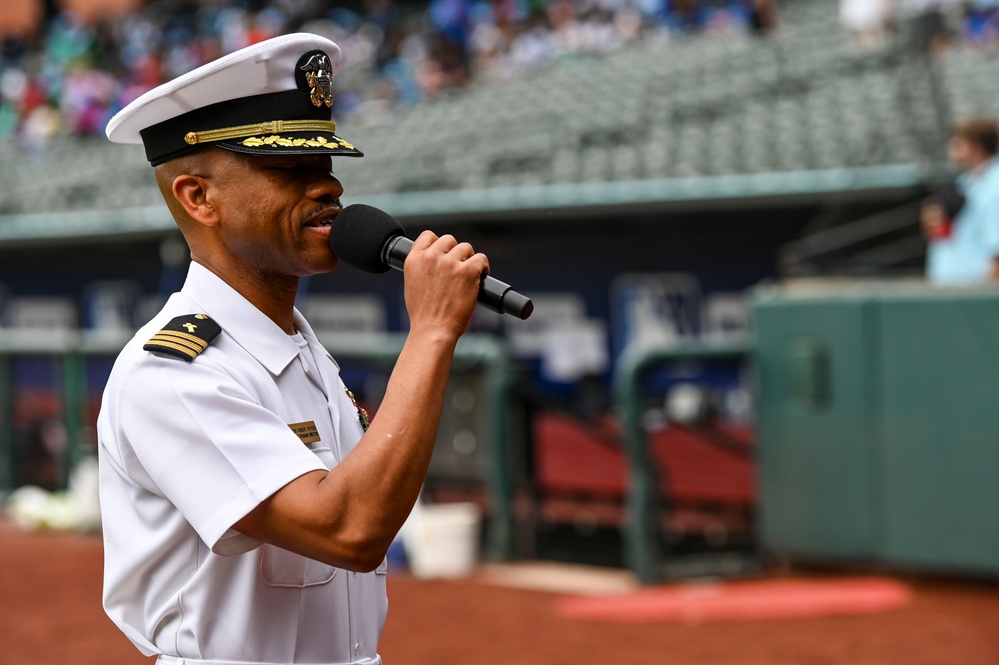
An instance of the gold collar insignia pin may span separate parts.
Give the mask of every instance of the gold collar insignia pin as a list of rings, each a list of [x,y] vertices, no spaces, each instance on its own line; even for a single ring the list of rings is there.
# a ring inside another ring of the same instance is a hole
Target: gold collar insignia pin
[[[359,405],[354,394],[350,390],[345,387],[346,394],[350,399],[357,411],[359,420],[362,426],[363,431],[367,431],[370,424],[370,419],[366,410]]]

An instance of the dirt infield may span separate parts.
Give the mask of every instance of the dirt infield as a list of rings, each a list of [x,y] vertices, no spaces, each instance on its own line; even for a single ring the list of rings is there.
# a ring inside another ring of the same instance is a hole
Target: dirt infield
[[[557,618],[554,609],[559,593],[502,586],[503,573],[493,572],[462,581],[424,582],[401,575],[390,576],[390,613],[380,651],[388,665],[568,665],[620,663],[630,665],[896,665],[991,665],[999,663],[999,585],[964,581],[909,579],[915,598],[907,608],[880,615],[773,622],[689,625],[588,623]],[[48,533],[24,533],[0,526],[0,665],[123,665],[147,663],[107,619],[100,606],[102,551],[99,537]]]

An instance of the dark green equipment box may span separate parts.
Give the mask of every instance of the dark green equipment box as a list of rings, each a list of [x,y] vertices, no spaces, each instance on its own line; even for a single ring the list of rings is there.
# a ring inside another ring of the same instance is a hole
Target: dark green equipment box
[[[759,289],[753,299],[754,347],[759,385],[759,476],[761,540],[766,549],[802,558],[878,563],[929,571],[999,574],[999,290],[942,290],[914,284],[860,284],[836,283]]]

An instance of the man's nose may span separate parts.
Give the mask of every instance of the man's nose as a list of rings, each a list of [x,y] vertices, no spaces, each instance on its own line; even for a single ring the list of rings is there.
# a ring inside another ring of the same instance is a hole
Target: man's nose
[[[338,179],[329,172],[318,174],[310,184],[310,198],[323,201],[338,201],[343,194],[344,188]]]

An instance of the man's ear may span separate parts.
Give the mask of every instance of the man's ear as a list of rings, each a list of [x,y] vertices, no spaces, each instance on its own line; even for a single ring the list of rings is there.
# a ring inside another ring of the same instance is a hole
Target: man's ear
[[[209,180],[200,176],[182,174],[173,179],[171,190],[175,198],[191,219],[206,226],[215,226],[218,222],[218,215],[211,201],[211,186]]]

